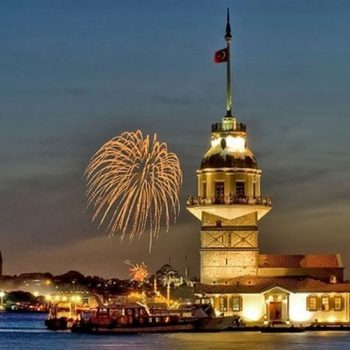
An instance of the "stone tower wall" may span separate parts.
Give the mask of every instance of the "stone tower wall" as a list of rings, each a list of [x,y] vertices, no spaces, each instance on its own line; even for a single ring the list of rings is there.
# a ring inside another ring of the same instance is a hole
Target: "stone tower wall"
[[[201,248],[200,252],[201,258],[201,283],[224,283],[235,277],[245,275],[257,275],[258,259],[258,240],[257,217],[256,211],[251,213],[234,219],[226,219],[219,216],[207,213],[203,213],[202,221],[201,240]]]

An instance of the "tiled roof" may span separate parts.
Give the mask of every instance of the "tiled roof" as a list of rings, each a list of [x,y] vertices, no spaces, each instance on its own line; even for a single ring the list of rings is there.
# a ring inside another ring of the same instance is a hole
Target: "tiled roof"
[[[350,292],[350,282],[340,283],[326,283],[320,280],[307,277],[265,277],[243,276],[242,277],[238,277],[231,280],[226,284],[205,284],[197,283],[195,286],[195,293],[205,293],[209,294],[222,293],[261,293],[275,287],[280,287],[294,293],[297,292]]]
[[[282,268],[343,268],[342,262],[340,256],[336,254],[330,255],[320,255],[322,254],[314,255],[275,255],[259,254],[259,267]]]

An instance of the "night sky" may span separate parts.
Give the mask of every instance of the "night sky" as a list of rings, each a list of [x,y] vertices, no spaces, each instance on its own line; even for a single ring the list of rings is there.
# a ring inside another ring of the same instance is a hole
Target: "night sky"
[[[135,262],[145,261],[152,273],[171,258],[171,263],[182,272],[187,253],[192,274],[198,275],[200,223],[185,210],[185,197],[196,192],[196,169],[209,146],[211,125],[225,114],[225,65],[213,64],[213,53],[225,46],[224,37],[226,6],[231,8],[233,47],[234,114],[248,126],[248,142],[263,172],[262,191],[273,197],[273,209],[260,223],[260,248],[264,253],[341,253],[350,272],[350,159],[350,44],[350,1],[293,0],[177,1],[28,1],[2,0],[0,4],[0,160],[0,248],[3,254],[5,274],[35,271],[59,273],[74,269],[86,274],[127,277],[126,258]],[[131,245],[127,239],[121,245],[117,237],[108,240],[107,233],[91,222],[91,211],[86,209],[84,170],[91,156],[104,142],[126,130],[133,131],[140,128],[144,134],[156,133],[180,159],[184,174],[181,215],[176,224],[155,243],[149,256],[147,235]]]

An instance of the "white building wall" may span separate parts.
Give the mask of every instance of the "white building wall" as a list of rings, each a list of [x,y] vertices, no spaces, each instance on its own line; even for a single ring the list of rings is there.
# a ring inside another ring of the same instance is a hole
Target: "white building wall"
[[[298,325],[308,325],[316,320],[321,323],[349,322],[349,305],[350,293],[290,293],[288,298],[283,299],[282,306],[283,320]],[[229,298],[234,295],[240,295],[242,299],[242,311],[233,311],[228,309],[224,314],[227,316],[238,315],[247,324],[255,323],[260,324],[269,319],[268,308],[269,299],[266,299],[264,294],[217,294],[209,296],[213,300],[213,305],[218,304],[214,301],[221,297]],[[311,295],[316,295],[320,297],[323,295],[327,295],[331,297],[335,295],[341,295],[344,300],[344,309],[340,311],[329,310],[331,311],[307,311],[307,298]],[[220,314],[223,312],[216,307],[216,313]]]
[[[344,299],[344,306],[343,310],[339,311],[329,310],[331,311],[307,311],[307,298],[311,293],[291,293],[289,297],[290,304],[289,305],[289,314],[291,322],[306,324],[311,323],[316,321],[324,323],[325,322],[329,323],[338,322],[349,322],[349,293],[313,293],[311,294],[320,297],[323,295],[330,295],[328,296],[341,295]]]

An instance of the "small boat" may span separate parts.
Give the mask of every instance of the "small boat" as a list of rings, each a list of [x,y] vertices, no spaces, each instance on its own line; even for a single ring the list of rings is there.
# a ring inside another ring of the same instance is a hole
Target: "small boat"
[[[72,309],[69,303],[65,302],[57,302],[56,304],[50,305],[48,319],[45,320],[46,327],[50,330],[66,330],[70,328],[74,322],[75,316],[72,312]]]
[[[90,310],[91,307],[98,305],[96,296],[82,295],[84,296],[76,295],[57,295],[51,298],[49,308],[49,312],[48,317],[45,321],[45,326],[50,330],[66,330],[70,329],[78,317],[79,314],[84,311]]]
[[[234,323],[235,317],[216,316],[213,308],[210,302],[208,303],[200,304],[196,304],[192,306],[192,314],[191,316],[197,319],[196,327],[196,331],[205,332],[216,332],[228,330]]]
[[[147,306],[139,303],[130,304],[101,307],[80,314],[78,318],[71,327],[71,332],[81,333],[104,334],[127,334],[150,333],[186,332],[207,331],[220,331],[228,328],[232,322],[232,319],[227,317],[213,317],[209,315],[201,308],[197,307],[193,310],[183,309],[170,310],[166,309],[151,309]]]

